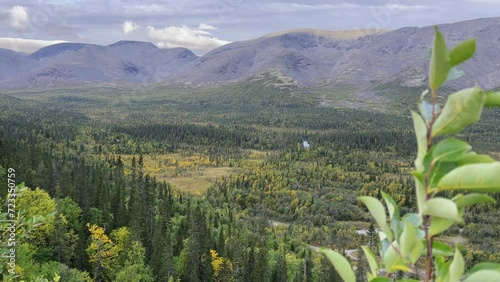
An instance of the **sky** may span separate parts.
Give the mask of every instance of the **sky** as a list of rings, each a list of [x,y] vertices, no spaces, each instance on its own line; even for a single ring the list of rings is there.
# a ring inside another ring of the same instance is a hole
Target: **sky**
[[[161,48],[186,47],[198,54],[202,54],[208,51],[228,43],[256,38],[269,33],[298,28],[308,28],[330,30],[342,30],[367,28],[386,29],[395,29],[407,26],[422,26],[460,21],[479,18],[500,16],[500,0],[328,0],[139,0],[1,0],[0,5],[0,47],[22,52],[30,53],[44,46],[62,42],[79,42],[108,45],[120,40],[130,40],[149,41]]]

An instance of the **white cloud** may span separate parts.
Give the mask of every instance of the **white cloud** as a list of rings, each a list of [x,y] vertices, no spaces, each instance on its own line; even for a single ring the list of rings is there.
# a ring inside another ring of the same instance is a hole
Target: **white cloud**
[[[422,5],[413,5],[395,4],[387,4],[386,7],[390,10],[406,11],[409,10],[424,10],[429,8],[428,6]]]
[[[9,25],[13,28],[18,31],[24,31],[28,29],[29,23],[27,8],[23,6],[16,5],[11,8],[10,12]]]
[[[131,21],[125,21],[123,24],[123,32],[126,34],[134,32],[140,29],[142,27],[138,25]]]
[[[166,48],[183,47],[195,50],[200,50],[207,51],[229,43],[230,41],[221,40],[213,36],[208,30],[216,29],[215,27],[205,24],[201,24],[196,28],[192,28],[184,25],[182,26],[171,26],[160,29],[150,26],[148,26],[148,34],[149,38],[157,42],[157,46],[161,48]]]
[[[199,25],[197,29],[204,30],[216,30],[217,28],[213,26],[203,23],[199,24]]]
[[[0,37],[0,48],[8,49],[13,50],[18,52],[31,53],[43,47],[55,44],[67,42],[66,41],[56,40],[38,40],[34,39],[12,38]]]

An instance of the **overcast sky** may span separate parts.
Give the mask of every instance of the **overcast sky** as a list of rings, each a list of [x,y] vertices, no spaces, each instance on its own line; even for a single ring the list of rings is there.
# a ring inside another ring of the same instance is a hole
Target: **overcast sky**
[[[288,29],[307,28],[338,30],[366,28],[395,29],[406,26],[421,26],[459,21],[477,18],[500,16],[500,0],[358,0],[227,0],[33,0],[1,0],[0,5],[0,48],[6,48],[24,52],[31,52],[43,46],[65,41],[91,43],[108,45],[119,40],[139,40],[152,42],[161,48],[178,47],[186,47],[199,54],[230,42],[255,38],[265,34]]]

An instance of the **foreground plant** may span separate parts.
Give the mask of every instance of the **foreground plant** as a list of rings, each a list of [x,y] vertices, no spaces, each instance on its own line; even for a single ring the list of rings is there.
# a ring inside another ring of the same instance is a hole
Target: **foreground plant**
[[[362,247],[371,271],[367,275],[368,281],[375,282],[393,281],[388,276],[398,270],[424,281],[448,282],[463,281],[500,281],[500,264],[492,263],[479,263],[464,277],[465,263],[458,246],[454,248],[436,240],[436,236],[458,223],[464,224],[463,217],[465,206],[496,201],[485,193],[492,192],[500,192],[500,164],[487,155],[476,154],[466,142],[453,138],[445,139],[435,144],[434,139],[439,136],[457,133],[479,121],[483,107],[500,107],[500,92],[484,92],[477,86],[459,91],[448,96],[447,100],[442,109],[437,100],[437,92],[446,81],[459,78],[464,74],[455,67],[474,56],[476,46],[475,39],[464,41],[452,49],[448,50],[443,36],[436,27],[430,62],[429,83],[430,90],[423,93],[419,105],[420,113],[412,112],[413,121],[418,147],[415,169],[412,173],[415,182],[418,213],[408,213],[401,217],[397,204],[389,194],[382,193],[389,217],[387,218],[386,209],[379,199],[365,196],[359,198],[366,206],[378,225],[380,241],[379,245],[380,257],[378,257],[366,246]],[[328,248],[321,248],[320,251],[326,255],[345,282],[356,282],[355,275],[347,259],[338,253]],[[444,197],[445,191],[461,191],[451,199]],[[404,279],[398,281],[420,281],[413,279]]]
[[[20,257],[21,245],[36,237],[36,231],[54,217],[55,213],[52,212],[44,215],[38,215],[30,216],[26,206],[19,205],[19,199],[16,207],[16,198],[20,197],[29,191],[23,182],[15,186],[9,187],[9,194],[1,208],[7,207],[6,212],[0,213],[0,276],[1,281],[16,281],[21,278],[18,274],[19,266],[15,263],[23,260],[21,255]],[[49,281],[41,279],[40,281]],[[56,278],[59,275],[55,274]]]

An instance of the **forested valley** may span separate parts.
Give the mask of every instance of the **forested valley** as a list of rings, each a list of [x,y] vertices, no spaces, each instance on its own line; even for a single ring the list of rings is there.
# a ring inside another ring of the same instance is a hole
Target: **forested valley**
[[[14,170],[16,183],[24,182],[27,187],[16,200],[16,207],[25,223],[18,225],[16,270],[24,281],[198,281],[342,281],[331,265],[316,249],[320,246],[327,246],[345,253],[356,266],[361,281],[368,265],[356,249],[361,243],[376,248],[376,234],[367,211],[357,200],[358,195],[379,196],[382,191],[391,193],[403,213],[410,212],[415,205],[413,182],[410,177],[416,146],[409,112],[421,89],[404,89],[405,97],[394,98],[401,88],[378,93],[386,101],[374,106],[368,102],[357,108],[348,108],[335,101],[335,94],[346,90],[328,89],[330,102],[325,105],[325,90],[311,91],[255,81],[201,89],[176,86],[149,87],[144,89],[97,87],[0,92],[0,182],[2,203],[6,202],[10,169]],[[443,241],[462,244],[467,267],[479,261],[500,262],[500,197],[493,193],[498,204],[484,204],[467,210],[465,227],[457,225],[441,236]],[[482,121],[462,135],[479,151],[489,153],[499,160],[500,114],[498,110],[485,110]],[[28,228],[33,217],[44,223],[35,228]]]

